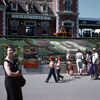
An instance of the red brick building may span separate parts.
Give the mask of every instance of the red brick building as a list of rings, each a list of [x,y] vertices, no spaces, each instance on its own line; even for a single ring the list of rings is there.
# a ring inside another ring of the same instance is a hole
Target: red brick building
[[[71,37],[77,37],[78,29],[78,0],[1,0],[0,3],[0,22],[3,24],[0,24],[0,35],[24,35],[41,36],[52,36],[54,32],[59,32],[59,31],[62,26],[65,27],[66,31],[69,32]],[[3,9],[4,8],[6,9]]]

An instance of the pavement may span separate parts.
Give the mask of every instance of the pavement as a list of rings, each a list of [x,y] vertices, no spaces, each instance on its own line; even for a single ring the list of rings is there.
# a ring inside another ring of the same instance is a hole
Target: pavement
[[[51,77],[50,81],[49,79],[49,83],[46,83],[44,82],[47,77],[47,74],[36,74],[32,75],[24,75],[24,78],[25,76],[27,82],[25,86],[22,89],[23,93],[23,97],[24,99],[22,100],[100,100],[100,79],[96,80],[88,80],[89,76],[85,75],[85,74],[82,76],[77,76],[72,78],[72,77],[65,75],[67,74],[61,74],[64,76],[64,80],[57,83],[55,83],[53,77]],[[4,75],[0,76],[0,100],[6,100],[6,93],[4,85],[4,76],[2,76]]]

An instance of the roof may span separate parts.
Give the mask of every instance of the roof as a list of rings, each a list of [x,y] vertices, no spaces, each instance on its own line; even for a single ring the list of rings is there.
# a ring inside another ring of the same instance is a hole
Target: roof
[[[41,4],[44,4],[44,1],[47,5],[48,7],[48,12],[45,14],[49,15],[54,15],[53,10],[52,0],[45,0],[47,1],[41,0],[31,0],[33,7],[35,15],[36,14],[43,14],[44,16],[44,13],[41,12]],[[31,2],[28,0],[18,0],[18,13],[23,13],[27,12],[26,6],[27,2]],[[11,8],[11,0],[5,0],[8,6],[7,11],[8,12],[15,12],[17,11],[12,11]]]
[[[0,5],[4,5],[3,1],[1,0],[0,1]]]
[[[0,0],[0,5],[6,6],[6,4],[5,0]]]
[[[83,20],[92,21],[100,21],[100,18],[89,18],[83,17],[79,17],[79,20]]]

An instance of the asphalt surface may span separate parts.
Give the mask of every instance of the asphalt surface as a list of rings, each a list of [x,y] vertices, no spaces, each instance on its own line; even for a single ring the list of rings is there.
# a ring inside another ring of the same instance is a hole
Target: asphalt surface
[[[88,80],[89,76],[83,75],[85,76],[77,76],[76,78],[72,78],[72,77],[65,75],[67,74],[61,74],[64,76],[64,80],[59,82],[60,83],[55,83],[53,77],[51,77],[50,81],[49,79],[49,83],[46,83],[44,82],[47,77],[47,74],[37,74],[33,75],[24,75],[24,77],[25,77],[27,81],[26,85],[22,88],[23,94],[23,96],[24,100],[100,100],[100,79],[96,80]],[[6,100],[6,93],[4,85],[4,76],[0,76],[0,100]]]

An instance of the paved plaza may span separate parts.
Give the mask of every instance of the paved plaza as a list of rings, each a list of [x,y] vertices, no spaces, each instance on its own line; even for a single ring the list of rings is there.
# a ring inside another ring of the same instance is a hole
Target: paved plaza
[[[78,75],[76,78],[72,78],[72,77],[65,75],[67,74],[61,74],[64,75],[64,80],[59,82],[60,83],[55,83],[53,78],[50,79],[49,83],[46,83],[44,82],[47,76],[47,74],[36,74],[34,75],[24,75],[25,79],[26,77],[27,82],[25,86],[24,86],[22,90],[23,90],[23,96],[24,100],[100,100],[100,79],[96,80],[88,80],[88,76],[85,75],[80,77]],[[0,100],[6,100],[6,93],[3,82],[4,82],[4,76],[0,76]]]

